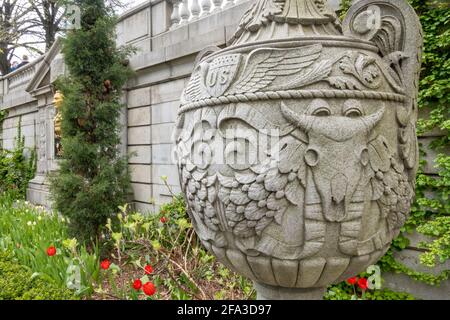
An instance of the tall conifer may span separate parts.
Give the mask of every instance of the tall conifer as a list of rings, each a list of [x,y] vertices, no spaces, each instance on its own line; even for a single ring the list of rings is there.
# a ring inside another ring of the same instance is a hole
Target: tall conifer
[[[57,81],[57,87],[63,94],[61,134],[62,132],[62,157],[59,170],[51,179],[51,190],[55,209],[69,218],[71,234],[82,240],[95,239],[108,218],[115,217],[118,206],[125,203],[130,190],[130,181],[126,158],[120,154],[120,114],[122,106],[120,102],[122,88],[132,73],[125,62],[132,50],[128,48],[117,48],[115,40],[115,16],[103,0],[76,0],[72,1],[81,8],[81,28],[70,31],[64,40],[62,50],[69,75]]]

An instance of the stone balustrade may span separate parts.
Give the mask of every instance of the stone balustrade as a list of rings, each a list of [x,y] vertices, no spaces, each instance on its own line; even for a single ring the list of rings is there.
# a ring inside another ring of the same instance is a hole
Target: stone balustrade
[[[206,16],[212,14],[228,9],[238,4],[249,0],[167,0],[172,6],[172,12],[170,19],[171,24],[170,29],[172,30],[182,25]],[[339,0],[328,1],[334,9],[337,10],[339,6]]]
[[[29,83],[34,76],[41,63],[44,57],[42,56],[22,67],[6,75],[0,77],[0,110],[7,109],[15,105],[20,102],[28,102],[30,98],[29,94],[25,92],[25,88]]]
[[[227,9],[237,4],[246,0],[178,0],[169,0],[172,5],[172,13],[170,17],[171,24],[170,29],[174,29],[182,25],[206,16],[210,14],[214,14]]]
[[[20,85],[28,82],[33,75],[34,73],[34,66],[30,66],[30,67],[25,69],[18,73],[10,77],[8,82],[10,91],[11,90],[20,86]]]
[[[4,92],[9,92],[15,90],[20,87],[27,84],[31,79],[35,73],[38,65],[42,59],[38,57],[38,59],[2,77],[0,77],[0,81],[3,81],[3,86]]]

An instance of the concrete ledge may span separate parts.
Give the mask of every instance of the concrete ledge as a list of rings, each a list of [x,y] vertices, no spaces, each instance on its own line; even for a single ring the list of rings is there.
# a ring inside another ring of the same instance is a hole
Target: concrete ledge
[[[45,177],[41,175],[37,175],[34,179],[30,181],[28,188],[26,192],[26,199],[32,203],[36,205],[40,205],[46,207],[47,209],[51,209],[52,205],[50,198],[49,185],[48,181]]]
[[[188,55],[195,54],[208,45],[224,46],[228,37],[231,35],[229,31],[236,26],[243,13],[251,5],[252,1],[245,1],[230,8],[217,13],[208,15],[197,20],[162,33],[152,38],[151,52],[144,52],[135,56],[130,59],[130,65],[137,71],[151,67],[155,65],[180,58]]]
[[[404,274],[392,273],[383,273],[382,278],[384,279],[384,283],[383,288],[388,288],[394,291],[411,293],[415,298],[426,300],[450,300],[450,281],[445,281],[439,286],[432,286],[415,280]]]

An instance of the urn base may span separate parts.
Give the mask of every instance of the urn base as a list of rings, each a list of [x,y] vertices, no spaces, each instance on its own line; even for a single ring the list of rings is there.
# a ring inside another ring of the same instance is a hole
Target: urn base
[[[257,292],[257,300],[322,300],[326,290],[326,288],[289,288],[273,286],[256,282],[254,282],[254,287]]]

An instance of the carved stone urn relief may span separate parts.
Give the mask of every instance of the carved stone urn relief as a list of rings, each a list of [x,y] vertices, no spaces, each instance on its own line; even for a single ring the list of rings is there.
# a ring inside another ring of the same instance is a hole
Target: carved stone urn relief
[[[201,241],[223,264],[254,281],[260,299],[320,299],[328,285],[355,275],[376,262],[386,251],[408,216],[413,198],[418,155],[415,125],[417,114],[417,90],[422,47],[421,29],[417,16],[405,0],[362,0],[354,4],[342,24],[326,2],[321,0],[257,0],[244,15],[227,48],[208,47],[199,54],[190,80],[182,95],[176,134],[176,150],[182,186],[191,219]]]

